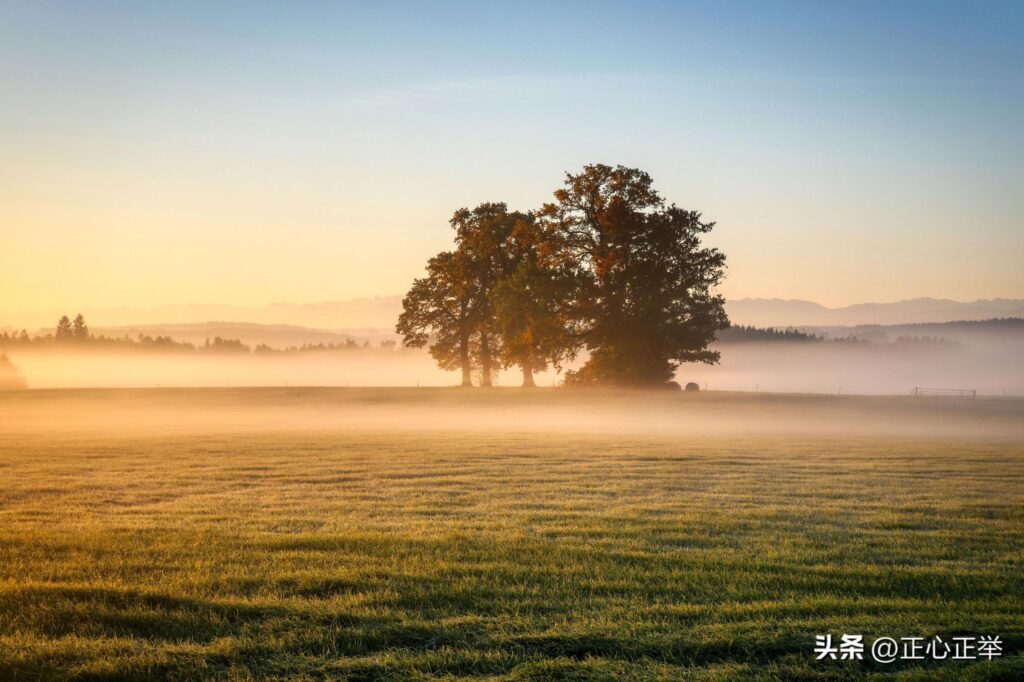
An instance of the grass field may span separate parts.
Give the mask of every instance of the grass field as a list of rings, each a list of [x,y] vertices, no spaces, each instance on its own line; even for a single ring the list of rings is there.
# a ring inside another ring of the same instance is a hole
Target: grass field
[[[560,391],[354,390],[30,391],[0,395],[0,679],[266,678],[423,679],[462,677],[510,679],[850,679],[873,675],[903,679],[1024,679],[1024,401],[699,394],[585,394]],[[815,634],[877,636],[1002,635],[1004,656],[989,662],[946,661],[935,665],[814,660]]]

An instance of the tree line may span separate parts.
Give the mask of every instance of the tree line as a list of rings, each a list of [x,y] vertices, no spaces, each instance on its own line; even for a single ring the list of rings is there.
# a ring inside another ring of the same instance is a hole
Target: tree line
[[[699,214],[668,203],[655,191],[651,177],[640,169],[595,164],[567,177],[550,202],[533,211],[510,211],[504,202],[491,202],[457,210],[450,221],[454,234],[454,247],[427,260],[425,276],[416,280],[406,295],[396,329],[407,347],[427,347],[441,368],[461,371],[461,385],[470,387],[477,372],[482,386],[491,386],[496,370],[519,365],[525,386],[534,386],[533,373],[562,366],[585,349],[589,357],[580,369],[565,373],[567,385],[668,386],[681,362],[717,363],[720,354],[708,348],[718,330],[728,327],[723,298],[714,291],[724,277],[725,257],[719,250],[702,246],[702,237],[714,227]]]
[[[760,342],[819,342],[825,340],[823,336],[809,333],[793,328],[778,329],[770,327],[766,328],[761,328],[753,326],[733,325],[728,328],[719,332],[716,340],[723,343]]]
[[[92,334],[82,314],[78,314],[73,320],[66,315],[60,317],[52,333],[30,336],[25,329],[15,333],[0,332],[0,349],[63,347],[85,347],[91,349],[133,350],[160,352],[196,352],[257,354],[262,355],[346,351],[366,351],[371,350],[389,353],[396,349],[397,343],[391,340],[383,340],[374,348],[368,339],[361,344],[351,338],[331,343],[308,343],[281,348],[275,348],[263,343],[251,347],[238,339],[220,337],[208,338],[198,346],[187,341],[179,341],[169,336],[139,334],[135,337],[128,336],[114,337]]]

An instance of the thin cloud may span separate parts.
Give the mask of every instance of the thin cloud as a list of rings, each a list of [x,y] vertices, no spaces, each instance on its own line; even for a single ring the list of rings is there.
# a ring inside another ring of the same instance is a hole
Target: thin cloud
[[[510,97],[587,96],[621,92],[623,88],[633,87],[655,80],[650,76],[609,74],[537,75],[526,74],[433,81],[396,88],[358,93],[340,100],[339,104],[345,106],[382,106],[483,97],[502,98]]]
[[[776,84],[833,85],[877,87],[933,86],[940,85],[959,87],[1005,85],[1003,81],[984,79],[940,78],[882,78],[851,75],[831,75],[717,72],[703,71],[699,73],[669,73],[635,74],[591,73],[558,75],[520,74],[430,81],[393,88],[360,92],[338,99],[338,105],[344,107],[385,107],[395,105],[459,100],[471,98],[527,98],[622,95],[644,89],[667,89],[686,83],[705,82],[725,85]]]

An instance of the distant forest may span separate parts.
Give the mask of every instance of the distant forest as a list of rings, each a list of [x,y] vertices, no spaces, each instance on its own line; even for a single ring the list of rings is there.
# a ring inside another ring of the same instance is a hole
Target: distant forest
[[[879,325],[859,325],[849,328],[853,333],[865,330],[881,329],[906,330],[914,332],[940,332],[946,330],[985,331],[1024,331],[1024,318],[1012,317],[981,320],[961,320],[944,322],[922,323],[910,323]]]
[[[399,347],[396,341],[386,340],[374,347],[367,341],[361,344],[352,339],[333,343],[311,343],[283,348],[276,348],[261,343],[253,347],[245,344],[239,339],[227,339],[216,336],[198,345],[184,341],[178,341],[168,336],[152,336],[141,334],[134,336],[112,337],[92,334],[83,316],[79,314],[72,320],[65,316],[61,317],[52,333],[31,336],[25,329],[17,333],[0,332],[0,349],[33,349],[72,350],[76,349],[235,354],[283,354],[334,351],[368,351],[393,352]]]
[[[754,326],[734,325],[716,332],[717,342],[724,343],[759,342],[816,342],[825,341],[824,337],[806,333],[792,328],[783,329],[767,328],[759,328]]]
[[[945,337],[952,332],[1024,332],[1024,318],[994,318],[986,320],[971,320],[929,323],[913,323],[886,325],[861,325],[850,327],[817,327],[799,329],[790,327],[782,329],[735,325],[716,333],[716,342],[727,344],[735,343],[780,341],[791,342],[894,343],[956,343],[955,339]],[[832,337],[830,331],[839,331],[841,335]]]

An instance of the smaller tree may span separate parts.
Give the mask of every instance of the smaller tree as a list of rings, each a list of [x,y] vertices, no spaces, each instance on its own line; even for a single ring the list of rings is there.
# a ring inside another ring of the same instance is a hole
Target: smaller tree
[[[66,341],[73,338],[73,330],[71,320],[64,314],[59,320],[55,332],[55,339],[59,341]]]
[[[416,279],[403,300],[403,309],[396,326],[397,333],[401,335],[405,346],[419,348],[429,345],[430,353],[443,369],[461,370],[461,386],[472,386],[472,338],[474,331],[473,304],[474,292],[467,275],[468,265],[465,253],[448,251],[440,253],[428,261],[426,277]]]
[[[506,250],[515,266],[496,286],[492,296],[497,328],[503,340],[502,357],[504,366],[519,365],[523,371],[523,387],[535,387],[534,372],[543,371],[552,366],[560,369],[562,362],[575,356],[580,342],[567,325],[566,305],[571,299],[574,287],[572,273],[555,258],[546,237],[531,214],[520,218],[506,244]]]
[[[74,319],[72,325],[71,334],[76,341],[84,341],[88,340],[90,336],[90,332],[83,315],[80,312]]]
[[[501,281],[515,265],[507,247],[509,239],[517,224],[530,216],[519,212],[509,212],[504,202],[485,202],[472,209],[462,208],[455,212],[450,223],[455,232],[458,252],[465,258],[467,279],[466,286],[471,293],[474,334],[473,351],[481,370],[481,386],[492,386],[492,379],[503,353],[501,336],[497,328],[494,307],[494,291]]]

